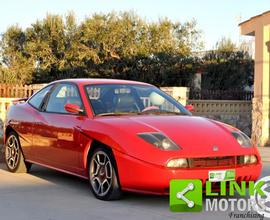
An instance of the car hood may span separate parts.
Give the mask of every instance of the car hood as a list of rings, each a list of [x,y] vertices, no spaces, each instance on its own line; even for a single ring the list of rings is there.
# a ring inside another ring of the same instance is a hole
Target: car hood
[[[121,133],[121,137],[126,137],[124,145],[133,145],[135,149],[129,148],[127,152],[131,152],[135,157],[138,153],[137,151],[138,146],[142,146],[144,152],[148,154],[148,147],[164,153],[163,155],[171,156],[196,157],[221,156],[240,155],[254,153],[254,148],[248,149],[241,147],[231,134],[231,132],[234,128],[216,121],[201,117],[189,116],[168,116],[170,115],[162,116],[148,115],[146,116],[131,116],[109,117],[100,117],[98,120],[113,127],[117,131]],[[174,151],[163,151],[155,148],[136,135],[144,132],[161,132],[173,140],[176,144],[180,146],[182,150]],[[144,153],[139,152],[140,156]]]
[[[230,148],[234,149],[239,148],[239,144],[235,140],[228,129],[217,123],[211,120],[204,118],[200,117],[180,116],[171,116],[167,117],[162,117],[154,118],[156,117],[140,118],[132,118],[131,120],[135,121],[142,124],[146,127],[150,127],[155,131],[161,132],[170,138],[177,144],[181,147],[183,151],[188,151],[188,153],[194,152],[195,153],[197,152],[212,153],[214,147],[218,147],[219,151],[225,150],[227,154],[229,149]]]

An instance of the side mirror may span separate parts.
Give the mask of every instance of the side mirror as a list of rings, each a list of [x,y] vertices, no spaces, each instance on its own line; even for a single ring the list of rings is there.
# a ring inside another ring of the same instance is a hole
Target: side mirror
[[[193,105],[186,105],[185,107],[188,111],[193,112],[194,110],[194,109]]]
[[[73,113],[78,114],[83,112],[84,111],[80,108],[81,107],[75,104],[69,103],[68,103],[64,105],[65,110],[70,113]]]

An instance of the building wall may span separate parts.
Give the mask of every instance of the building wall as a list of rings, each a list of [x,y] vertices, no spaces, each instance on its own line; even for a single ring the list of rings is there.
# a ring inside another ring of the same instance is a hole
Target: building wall
[[[270,10],[263,13],[255,16],[239,24],[241,34],[248,36],[255,36],[255,58],[254,91],[253,108],[253,112],[252,119],[253,117],[252,128],[252,140],[259,146],[266,146],[270,144],[270,91],[269,87],[270,77],[270,55],[269,57],[270,49]]]

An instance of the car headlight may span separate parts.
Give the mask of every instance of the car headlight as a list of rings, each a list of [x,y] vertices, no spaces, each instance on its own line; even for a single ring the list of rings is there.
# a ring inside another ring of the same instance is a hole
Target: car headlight
[[[231,133],[240,145],[245,148],[251,148],[252,146],[251,140],[250,139],[247,135],[240,131],[234,131]]]
[[[176,159],[172,159],[168,161],[167,166],[169,168],[188,168],[188,160],[185,158],[180,158]]]
[[[246,155],[242,156],[239,156],[238,159],[238,163],[241,164],[253,164],[257,163],[258,159],[257,159],[256,155]]]
[[[159,132],[148,132],[146,133],[139,133],[138,136],[143,139],[147,142],[162,150],[178,150],[181,148],[169,138],[163,134]]]

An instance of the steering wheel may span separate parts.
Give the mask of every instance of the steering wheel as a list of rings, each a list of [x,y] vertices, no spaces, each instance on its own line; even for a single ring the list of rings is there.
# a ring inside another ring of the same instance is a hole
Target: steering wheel
[[[153,111],[159,110],[159,107],[155,106],[151,106],[144,108],[142,111],[142,112]]]

